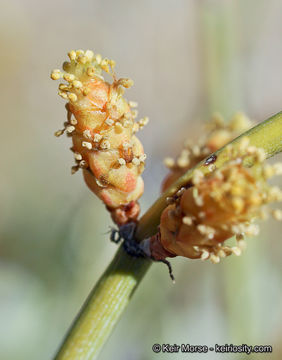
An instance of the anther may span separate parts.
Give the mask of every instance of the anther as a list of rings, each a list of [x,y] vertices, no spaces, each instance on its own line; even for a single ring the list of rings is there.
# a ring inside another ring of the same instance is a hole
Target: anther
[[[118,162],[120,165],[125,165],[126,163],[125,159],[121,158],[120,159],[119,157]]]
[[[71,125],[70,125],[66,127],[66,132],[70,134],[71,133],[75,131],[75,127]]]
[[[102,135],[99,134],[95,134],[94,137],[94,142],[98,142],[102,139]]]
[[[87,129],[83,131],[83,136],[88,139],[92,139],[91,133],[89,129]]]
[[[82,147],[84,147],[88,149],[89,150],[93,149],[92,148],[92,144],[89,142],[83,141],[82,143]]]

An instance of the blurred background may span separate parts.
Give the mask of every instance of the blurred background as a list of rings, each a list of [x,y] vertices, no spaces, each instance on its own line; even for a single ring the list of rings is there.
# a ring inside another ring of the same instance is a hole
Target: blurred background
[[[282,41],[282,2],[278,0],[142,0],[93,0],[75,1],[1,0],[0,11],[0,36],[1,48],[0,67],[1,87],[0,256],[0,360],[46,360],[51,359],[80,306],[116,251],[116,246],[109,241],[110,218],[102,205],[83,184],[81,173],[71,176],[69,171],[73,161],[68,137],[56,138],[52,135],[65,121],[64,101],[57,96],[57,84],[49,79],[51,69],[60,67],[70,49],[91,49],[117,61],[117,75],[134,78],[135,86],[127,92],[128,99],[139,101],[139,116],[150,116],[150,124],[139,134],[149,158],[144,174],[145,193],[140,203],[144,212],[159,194],[160,184],[167,172],[162,162],[164,157],[177,155],[185,138],[197,139],[204,123],[214,111],[220,111],[227,120],[237,110],[244,111],[258,122],[282,110]],[[248,248],[242,257],[231,257],[217,265],[179,258],[172,261],[177,282],[172,286],[166,267],[156,263],[145,278],[102,353],[100,359],[130,359],[134,360],[184,358],[185,354],[154,354],[151,349],[154,343],[226,344],[273,344],[273,353],[265,358],[282,359],[281,224],[270,221],[263,224],[260,236],[248,241]],[[215,359],[216,355],[191,354],[191,358],[205,357]],[[228,359],[244,359],[248,356],[228,354]]]

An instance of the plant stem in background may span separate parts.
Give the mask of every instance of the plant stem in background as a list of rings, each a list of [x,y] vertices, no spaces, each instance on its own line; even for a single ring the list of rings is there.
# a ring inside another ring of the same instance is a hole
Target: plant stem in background
[[[152,262],[147,259],[133,258],[125,253],[122,246],[118,251],[112,262],[90,294],[87,300],[70,329],[55,359],[62,360],[96,359],[99,353],[129,302],[138,285],[149,268]],[[250,140],[250,144],[260,147],[264,149],[268,157],[272,156],[282,150],[282,111],[232,141],[235,146],[243,136],[247,136]],[[166,206],[166,197],[171,195],[180,188],[191,180],[194,170],[199,169],[205,173],[209,171],[202,161],[200,164],[191,169],[167,190],[153,205],[140,220],[137,230],[137,236],[139,241],[156,233],[161,213]],[[218,168],[228,160],[226,146],[215,153],[217,159],[215,163]]]
[[[259,23],[264,6],[254,1],[242,1],[232,2],[219,0],[215,2],[204,1],[199,3],[201,18],[200,30],[202,36],[200,40],[203,51],[204,86],[207,106],[206,113],[217,111],[228,117],[239,109],[246,109],[246,102],[248,98],[245,81],[241,50],[242,46],[249,48],[255,44],[256,40],[263,29]],[[255,298],[254,270],[261,264],[262,247],[265,242],[258,239],[255,243],[249,242],[250,249],[246,255],[239,259],[230,259],[223,273],[219,268],[218,278],[222,280],[223,287],[222,292],[225,297],[226,311],[226,322],[229,328],[229,335],[232,341],[239,343],[244,342],[254,342],[257,337],[260,327],[255,325],[261,318],[261,302]],[[244,29],[244,17],[249,25],[248,30],[253,29],[256,35],[243,33]],[[237,299],[244,296],[244,307]],[[234,297],[234,288],[238,288],[238,296]],[[254,246],[256,251],[251,251]]]
[[[206,110],[208,115],[214,112],[219,112],[225,117],[229,117],[243,105],[242,79],[240,76],[240,60],[239,56],[240,50],[240,33],[238,30],[238,18],[237,3],[223,0],[214,2],[204,1],[198,2],[200,18],[200,41],[203,54],[202,58],[204,89],[207,102]]]
[[[243,85],[242,72],[239,68],[240,41],[238,27],[238,12],[237,5],[233,2],[216,2],[211,5],[208,1],[203,1],[200,5],[201,9],[200,14],[202,15],[200,24],[201,34],[201,47],[204,53],[203,59],[205,96],[207,105],[205,110],[207,114],[218,112],[225,116],[222,117],[227,118],[241,107],[245,109],[243,105],[242,93]],[[223,273],[218,267],[218,277],[223,285],[222,293],[225,300],[226,308],[226,322],[228,323],[229,335],[233,341],[240,343],[239,338],[243,336],[246,340],[245,332],[249,330],[248,322],[249,316],[242,316],[242,307],[240,307],[240,313],[238,313],[233,289],[243,276],[245,280],[244,285],[240,286],[241,289],[246,286],[245,282],[250,280],[250,274],[247,270],[250,265],[247,254],[239,260],[233,262],[231,258]],[[244,298],[248,303],[247,308],[249,307],[250,301],[250,297]],[[239,335],[238,329],[239,325],[242,328]]]

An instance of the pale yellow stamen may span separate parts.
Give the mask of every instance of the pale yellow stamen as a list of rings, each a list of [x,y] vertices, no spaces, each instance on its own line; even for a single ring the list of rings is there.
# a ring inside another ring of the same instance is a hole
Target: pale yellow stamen
[[[75,131],[75,127],[71,125],[70,125],[66,127],[66,132],[69,133],[73,133],[71,132]]]
[[[125,128],[127,128],[131,126],[132,126],[132,121],[128,120],[125,120],[123,124]]]
[[[51,79],[56,80],[60,79],[62,76],[62,74],[60,70],[58,69],[56,69],[52,71],[51,75]]]
[[[140,160],[136,157],[135,156],[132,160],[132,163],[136,166],[140,165]]]
[[[65,80],[69,82],[73,82],[73,81],[75,78],[76,77],[72,74],[66,73],[63,75],[64,80]]]
[[[92,143],[84,141],[82,143],[82,147],[84,147],[88,149],[89,150],[93,149],[92,148]]]
[[[94,142],[98,142],[102,139],[102,135],[99,134],[95,134],[94,137]]]
[[[148,124],[149,120],[149,117],[144,117],[142,118],[138,121],[138,122],[141,129]]]
[[[83,168],[87,168],[88,166],[87,162],[85,160],[81,160],[79,164],[80,167]]]
[[[210,253],[208,251],[204,250],[202,250],[202,252],[201,259],[204,260],[208,259],[210,255]]]
[[[108,140],[104,140],[100,145],[101,149],[106,150],[110,149],[110,142]]]
[[[114,124],[114,121],[112,119],[108,118],[105,122],[106,124],[110,126]]]
[[[77,100],[77,95],[73,93],[69,93],[71,94],[68,94],[68,99],[73,102],[76,102]]]
[[[184,157],[180,157],[177,159],[177,163],[178,167],[182,168],[186,168],[189,164],[189,159]]]
[[[132,79],[127,78],[123,78],[118,80],[119,84],[126,88],[128,88],[132,87],[134,83]]]
[[[74,156],[75,160],[77,161],[81,161],[82,159],[82,155],[76,152],[75,151]]]
[[[71,50],[68,54],[69,57],[71,61],[75,61],[76,60],[76,56],[77,56],[75,51],[73,50]]]
[[[88,61],[91,61],[92,60],[94,56],[94,52],[90,50],[86,50],[85,54],[84,54]]]
[[[163,161],[165,166],[169,168],[172,168],[175,164],[175,162],[173,158],[168,157],[163,160],[165,161]]]
[[[231,248],[233,254],[237,256],[240,256],[242,254],[242,250],[238,247],[236,246]]]
[[[68,95],[64,92],[60,91],[58,92],[59,96],[61,96],[63,99],[68,100]]]
[[[125,159],[121,158],[120,159],[119,157],[118,162],[120,165],[125,165],[126,163]]]
[[[133,119],[137,119],[136,118],[138,115],[138,110],[132,110],[132,115]]]
[[[220,257],[214,254],[211,254],[210,257],[210,261],[214,264],[216,264],[220,262]]]
[[[146,154],[141,154],[143,155],[140,155],[139,159],[142,163],[143,162],[146,160],[147,156]]]
[[[73,87],[79,89],[83,87],[81,86],[83,86],[81,82],[77,80],[74,80],[72,83]]]
[[[124,142],[123,145],[122,144],[124,150],[128,150],[132,145],[128,142]]]
[[[77,121],[75,118],[72,118],[70,121],[71,124],[73,125],[77,125],[78,122]]]
[[[116,122],[115,125],[115,129],[116,133],[120,134],[121,133],[123,132],[123,127],[121,123],[120,122]]]
[[[272,211],[273,218],[276,220],[281,221],[282,221],[282,210],[278,209],[276,209]]]
[[[99,54],[98,53],[95,57],[97,63],[100,64],[102,60],[102,56]]]
[[[184,224],[188,226],[191,226],[193,224],[193,220],[192,217],[186,216],[182,218],[183,225]]]
[[[62,135],[64,133],[65,129],[61,129],[63,130],[59,130],[54,133],[55,136],[58,137]]]
[[[134,101],[129,101],[129,105],[131,108],[135,108],[138,107],[138,103]]]
[[[88,139],[92,139],[91,133],[89,129],[87,129],[83,131],[83,136]]]

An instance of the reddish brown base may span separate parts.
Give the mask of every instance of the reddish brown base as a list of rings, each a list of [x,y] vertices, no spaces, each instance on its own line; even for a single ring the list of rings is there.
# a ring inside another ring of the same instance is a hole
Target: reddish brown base
[[[160,241],[160,235],[159,233],[150,238],[150,246],[151,256],[154,260],[158,261],[163,260],[168,257],[173,257],[177,256],[173,254],[164,249]]]
[[[140,207],[139,203],[135,201],[132,201],[126,205],[123,205],[118,208],[114,209],[108,208],[111,214],[111,216],[113,220],[118,226],[122,226],[123,225],[130,222],[136,222],[140,211]]]

